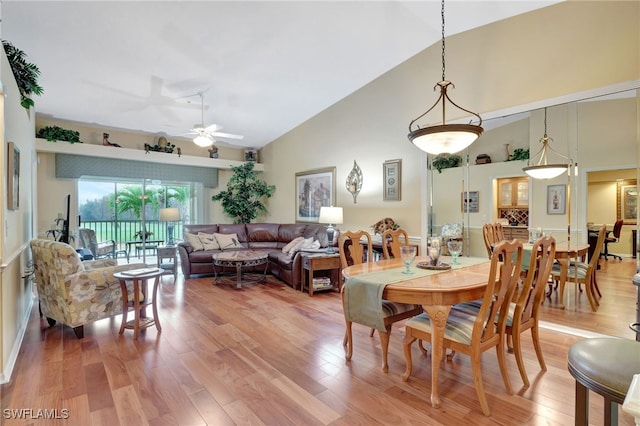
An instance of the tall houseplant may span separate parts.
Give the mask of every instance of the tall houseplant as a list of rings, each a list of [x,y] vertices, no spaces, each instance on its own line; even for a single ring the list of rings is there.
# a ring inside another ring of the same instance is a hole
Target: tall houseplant
[[[29,97],[32,95],[41,95],[44,89],[38,85],[38,78],[40,75],[40,70],[35,64],[29,63],[25,60],[26,54],[21,50],[16,48],[10,41],[2,40],[3,46],[15,79],[21,96],[21,105],[28,110],[34,106],[34,101]]]
[[[266,205],[262,202],[266,198],[270,198],[275,190],[275,185],[269,185],[258,177],[257,173],[254,169],[254,162],[247,162],[242,165],[232,167],[233,175],[228,182],[226,190],[212,196],[212,201],[221,201],[224,212],[229,216],[233,218],[234,223],[249,223],[258,216],[258,214],[267,212]]]

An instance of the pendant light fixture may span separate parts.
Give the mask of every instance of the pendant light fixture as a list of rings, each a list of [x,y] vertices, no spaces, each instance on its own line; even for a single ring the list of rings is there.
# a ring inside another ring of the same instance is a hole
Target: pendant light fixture
[[[549,146],[549,143],[554,140],[547,135],[547,108],[544,109],[544,135],[540,140],[542,147],[528,162],[528,166],[522,170],[534,179],[549,179],[557,177],[566,171],[571,167],[572,160],[568,157],[559,153]],[[568,163],[548,163],[548,151],[552,152],[556,155],[564,159],[568,160]],[[535,164],[533,161],[538,156],[540,157]]]
[[[452,82],[445,80],[445,25],[444,0],[442,0],[441,7],[442,31],[442,81],[437,83],[434,89],[439,88],[440,95],[434,104],[425,112],[410,122],[408,138],[416,146],[427,153],[436,155],[444,153],[454,153],[462,150],[474,142],[483,133],[482,123],[482,119],[479,114],[461,107],[451,100],[447,93],[449,87],[455,87]],[[479,125],[467,124],[446,124],[446,105],[447,101],[457,108],[467,113],[474,115],[479,121]],[[434,125],[421,128],[415,123],[434,109],[441,101],[442,105],[442,124]]]

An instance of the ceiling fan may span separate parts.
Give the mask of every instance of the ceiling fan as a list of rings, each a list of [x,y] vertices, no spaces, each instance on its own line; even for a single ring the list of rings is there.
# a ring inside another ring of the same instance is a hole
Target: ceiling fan
[[[241,135],[219,132],[223,128],[215,123],[208,126],[204,126],[204,101],[203,92],[199,92],[196,94],[200,97],[201,103],[201,123],[195,124],[188,134],[196,135],[192,141],[197,145],[203,147],[207,147],[213,145],[215,142],[216,138],[221,138],[242,140],[243,136]]]

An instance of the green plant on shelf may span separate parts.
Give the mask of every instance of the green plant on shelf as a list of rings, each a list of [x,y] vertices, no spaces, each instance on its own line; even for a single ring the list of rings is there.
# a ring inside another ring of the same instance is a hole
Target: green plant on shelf
[[[66,141],[70,143],[82,143],[79,138],[79,131],[69,130],[65,129],[58,126],[47,126],[40,129],[37,134],[37,138],[43,138],[50,142],[62,141]]]
[[[436,156],[432,161],[432,166],[440,173],[442,173],[442,170],[448,168],[457,167],[462,164],[462,157],[456,154],[450,154],[444,153]]]
[[[527,160],[529,159],[530,152],[529,149],[516,148],[513,152],[509,157],[510,158],[506,161]]]

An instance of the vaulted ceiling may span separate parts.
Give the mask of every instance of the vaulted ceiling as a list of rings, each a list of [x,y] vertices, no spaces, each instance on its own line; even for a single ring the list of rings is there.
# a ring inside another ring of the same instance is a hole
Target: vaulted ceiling
[[[242,141],[220,140],[240,146],[260,148],[439,40],[441,36],[440,1],[381,1],[137,1],[3,1],[1,36],[26,52],[29,60],[39,66],[44,94],[35,98],[36,112],[44,117],[105,127],[180,137],[202,120],[199,92],[204,93],[204,125],[216,123],[226,132],[245,135]],[[446,6],[446,31],[449,35],[552,4],[557,1],[449,1]]]

